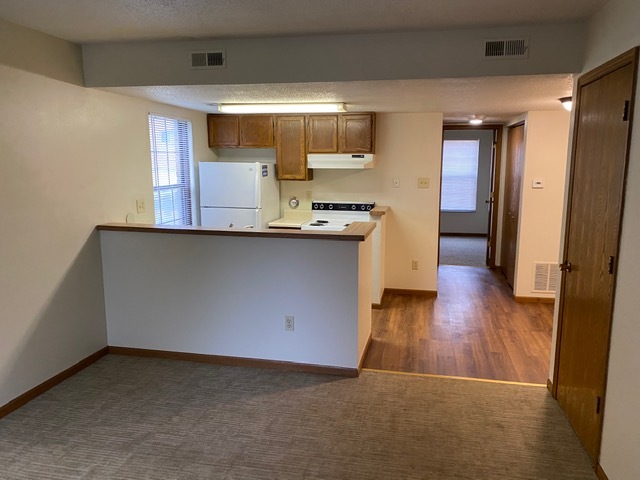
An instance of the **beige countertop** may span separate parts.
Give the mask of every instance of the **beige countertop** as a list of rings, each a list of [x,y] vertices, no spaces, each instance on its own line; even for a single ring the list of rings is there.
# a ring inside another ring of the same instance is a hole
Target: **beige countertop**
[[[285,210],[283,217],[273,221],[269,222],[268,225],[271,228],[282,228],[299,229],[303,223],[304,223],[312,219],[312,212],[309,210],[294,211],[292,210]]]
[[[304,231],[293,228],[271,228],[267,230],[251,229],[218,229],[196,226],[178,226],[117,223],[110,223],[97,225],[97,231],[113,231],[170,234],[199,235],[248,237],[279,238],[310,239],[349,241],[364,241],[375,229],[375,222],[353,222],[345,229],[341,231]]]

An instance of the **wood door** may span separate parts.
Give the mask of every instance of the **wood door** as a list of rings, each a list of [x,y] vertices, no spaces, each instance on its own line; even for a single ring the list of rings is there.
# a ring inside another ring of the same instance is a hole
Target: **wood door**
[[[507,157],[505,175],[505,185],[501,253],[501,269],[509,285],[513,288],[515,276],[516,258],[519,218],[522,175],[524,160],[524,124],[509,128],[507,143]]]
[[[310,179],[307,167],[306,152],[306,141],[305,116],[276,116],[276,155],[278,174],[278,179],[285,180],[306,180]]]
[[[339,150],[343,153],[373,153],[374,149],[375,139],[374,135],[375,129],[375,115],[370,113],[368,114],[344,114],[340,116]]]
[[[208,127],[208,135],[209,147],[235,147],[239,146],[239,117],[236,115],[207,115]]]
[[[634,92],[637,56],[637,49],[579,78],[570,183],[570,190],[565,241],[559,325],[554,384],[557,399],[591,458],[593,463],[597,463],[600,445],[616,269],[630,131],[630,119]]]
[[[274,127],[272,115],[242,115],[239,122],[240,136],[240,144],[242,147],[261,148],[269,148],[274,146]]]
[[[308,118],[308,153],[336,153],[338,150],[338,115],[310,115]]]

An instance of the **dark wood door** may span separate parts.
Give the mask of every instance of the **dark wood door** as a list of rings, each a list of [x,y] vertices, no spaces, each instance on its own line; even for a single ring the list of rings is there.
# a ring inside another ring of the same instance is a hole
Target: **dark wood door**
[[[308,118],[308,153],[336,153],[338,150],[338,115],[310,115]]]
[[[516,258],[519,218],[521,188],[524,159],[524,124],[509,128],[507,143],[507,157],[505,173],[505,190],[503,216],[503,229],[501,247],[501,269],[509,285],[513,288],[515,276]]]
[[[617,59],[579,79],[573,149],[570,191],[564,254],[564,272],[560,301],[559,339],[556,360],[555,388],[558,401],[594,463],[598,460],[599,453],[615,280],[615,268],[617,260],[630,129],[630,117],[635,81],[635,54],[621,61]]]

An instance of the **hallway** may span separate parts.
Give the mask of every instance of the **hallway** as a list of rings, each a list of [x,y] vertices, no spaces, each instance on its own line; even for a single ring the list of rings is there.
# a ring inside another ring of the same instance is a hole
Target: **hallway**
[[[553,305],[540,303],[516,303],[501,273],[484,268],[453,266],[440,266],[438,273],[438,298],[432,298],[392,294],[386,296],[384,309],[372,311],[372,341],[364,364],[365,368],[396,371],[545,384],[548,377],[553,311]]]

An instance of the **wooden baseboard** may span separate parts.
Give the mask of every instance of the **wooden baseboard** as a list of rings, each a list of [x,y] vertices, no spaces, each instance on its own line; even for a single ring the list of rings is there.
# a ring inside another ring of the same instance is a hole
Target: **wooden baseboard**
[[[547,388],[549,392],[553,395],[553,382],[549,379],[547,379]]]
[[[437,291],[427,290],[421,290],[401,289],[397,289],[385,288],[384,294],[411,295],[429,297],[437,297]]]
[[[1,418],[16,410],[58,384],[86,368],[101,358],[108,354],[108,347],[105,347],[90,355],[69,368],[45,381],[4,405],[0,407],[0,418]]]
[[[369,349],[372,341],[372,334],[370,333],[367,340],[364,350],[359,362],[358,369],[358,374],[362,371],[364,362],[366,358]]]
[[[596,467],[596,474],[599,480],[609,480],[608,477],[602,468],[600,464],[599,463]]]
[[[327,374],[348,377],[356,377],[360,374],[358,368],[351,368],[330,366],[271,360],[215,355],[191,353],[112,346],[108,346],[110,354],[169,359],[229,366],[235,366],[276,369],[276,370],[297,371],[310,373]]]
[[[382,309],[383,307],[382,303],[372,303],[371,307],[373,308],[371,309]]]
[[[555,302],[555,298],[532,297],[513,296],[514,301],[518,303],[535,303],[554,304]]]

